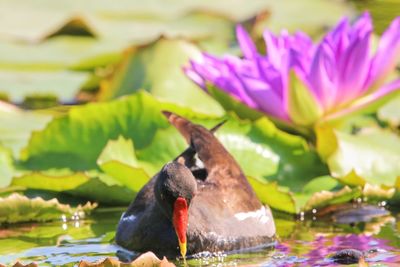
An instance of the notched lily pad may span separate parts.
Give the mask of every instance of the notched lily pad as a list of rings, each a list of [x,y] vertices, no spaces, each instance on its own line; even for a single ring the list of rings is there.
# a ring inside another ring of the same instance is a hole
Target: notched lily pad
[[[69,205],[59,203],[57,199],[45,200],[40,197],[33,198],[31,199],[18,193],[14,193],[9,196],[0,199],[0,223],[14,223],[19,222],[40,221],[38,222],[49,221],[60,219],[62,215],[72,215],[76,214],[81,218],[98,206],[97,204],[88,202],[83,206],[80,205],[74,209]]]
[[[157,258],[155,254],[151,252],[148,252],[143,254],[133,261],[134,262],[128,263],[123,263],[116,259],[108,257],[103,260],[96,262],[92,263],[85,261],[81,261],[78,266],[79,267],[172,267],[176,266],[172,263],[168,262],[168,261],[165,257],[161,260]]]

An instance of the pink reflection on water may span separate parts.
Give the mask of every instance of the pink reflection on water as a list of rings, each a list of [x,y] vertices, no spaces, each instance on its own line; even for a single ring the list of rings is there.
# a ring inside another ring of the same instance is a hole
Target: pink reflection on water
[[[345,249],[356,249],[366,253],[366,261],[371,263],[376,262],[385,263],[385,266],[400,266],[400,258],[399,249],[389,245],[390,241],[374,237],[373,236],[352,234],[333,236],[329,236],[318,233],[313,241],[304,241],[297,245],[294,241],[282,242],[276,246],[277,255],[285,255],[285,257],[275,258],[274,263],[270,266],[283,266],[287,267],[298,266],[334,266],[339,265],[334,263],[330,260],[330,256],[336,252]]]

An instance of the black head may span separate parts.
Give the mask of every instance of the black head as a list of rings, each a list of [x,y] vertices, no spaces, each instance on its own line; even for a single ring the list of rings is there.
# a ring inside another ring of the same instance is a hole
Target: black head
[[[197,190],[197,184],[195,178],[190,170],[185,166],[177,162],[173,161],[165,165],[160,172],[157,180],[155,186],[155,194],[158,204],[169,219],[172,219],[173,206],[177,198],[181,197],[185,199],[188,205],[189,205]]]

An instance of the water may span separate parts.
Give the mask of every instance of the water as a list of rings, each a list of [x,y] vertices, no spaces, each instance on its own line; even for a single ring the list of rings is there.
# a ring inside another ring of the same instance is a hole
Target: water
[[[365,252],[369,266],[400,266],[400,219],[391,215],[377,219],[373,222],[354,225],[337,225],[327,222],[315,220],[296,220],[277,217],[276,222],[279,239],[275,248],[261,248],[245,253],[229,255],[222,253],[204,253],[188,261],[189,266],[303,266],[330,266],[335,265],[330,258],[333,253],[343,248],[354,248]],[[18,260],[27,263],[34,261],[41,266],[75,266],[80,260],[95,261],[107,256],[114,257],[120,248],[112,243],[116,225],[123,209],[99,209],[91,216],[85,220],[70,222],[59,221],[50,223],[37,223],[13,225],[8,228],[0,228],[0,262],[4,264],[11,264]],[[177,265],[183,265],[178,260]]]

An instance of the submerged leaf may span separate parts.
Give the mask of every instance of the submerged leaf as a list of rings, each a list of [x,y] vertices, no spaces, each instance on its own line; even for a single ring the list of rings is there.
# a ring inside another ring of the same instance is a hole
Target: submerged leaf
[[[61,215],[71,215],[78,213],[81,217],[95,208],[97,204],[88,203],[83,206],[79,206],[76,208],[72,208],[68,205],[60,204],[57,199],[48,200],[38,197],[31,199],[18,193],[14,193],[7,197],[0,198],[0,223],[14,223],[18,222],[41,221],[46,221],[57,220],[61,218]]]
[[[168,262],[168,260],[164,257],[161,261],[154,253],[150,252],[148,252],[141,255],[131,263],[123,263],[116,259],[108,257],[103,260],[97,261],[99,262],[92,263],[85,261],[84,260],[79,263],[78,267],[158,267],[171,267],[176,266],[172,263]]]

